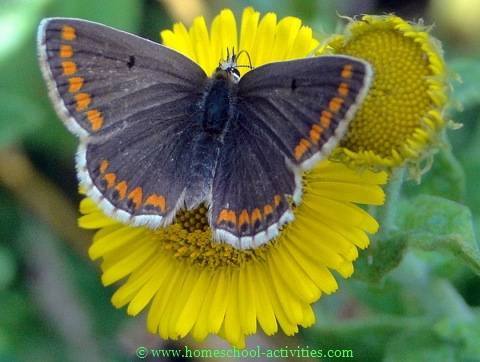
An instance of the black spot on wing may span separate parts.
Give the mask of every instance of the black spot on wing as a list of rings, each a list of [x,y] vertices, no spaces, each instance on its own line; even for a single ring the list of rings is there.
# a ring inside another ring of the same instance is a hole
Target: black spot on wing
[[[294,79],[292,79],[290,87],[292,92],[294,92],[297,88],[297,81],[294,77]]]
[[[128,68],[131,69],[135,64],[135,60],[136,60],[134,56],[132,55],[130,55],[128,60],[127,63]]]

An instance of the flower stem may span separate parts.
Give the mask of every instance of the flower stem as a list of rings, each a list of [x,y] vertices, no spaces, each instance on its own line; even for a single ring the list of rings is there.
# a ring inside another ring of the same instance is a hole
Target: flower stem
[[[396,223],[396,213],[401,192],[402,185],[404,180],[405,168],[403,167],[394,170],[391,175],[390,180],[388,184],[385,189],[386,197],[386,202],[382,207],[378,209],[378,220],[381,225],[380,234],[384,234],[393,231],[397,230]]]

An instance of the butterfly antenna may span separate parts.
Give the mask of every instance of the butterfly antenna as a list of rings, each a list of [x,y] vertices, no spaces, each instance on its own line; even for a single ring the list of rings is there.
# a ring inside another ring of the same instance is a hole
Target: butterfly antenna
[[[249,69],[253,69],[253,68],[251,60],[249,53],[245,50],[241,50],[237,55],[237,60],[241,54],[244,53],[245,53],[248,59],[249,63],[249,65],[239,65],[236,67],[248,67]]]

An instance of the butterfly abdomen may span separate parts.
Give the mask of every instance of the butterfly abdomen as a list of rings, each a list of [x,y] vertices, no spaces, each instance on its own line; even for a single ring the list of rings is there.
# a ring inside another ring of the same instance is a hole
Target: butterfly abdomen
[[[192,150],[190,154],[191,160],[187,182],[187,186],[184,203],[186,208],[190,210],[194,209],[201,203],[210,203],[209,196],[214,175],[214,170],[219,150],[221,146],[220,138],[213,134],[204,132],[196,135],[192,140]]]

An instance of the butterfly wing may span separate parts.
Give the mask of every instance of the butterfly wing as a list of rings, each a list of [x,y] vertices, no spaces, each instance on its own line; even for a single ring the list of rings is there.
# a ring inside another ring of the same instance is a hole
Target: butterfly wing
[[[371,67],[365,61],[343,56],[326,56],[283,62],[271,63],[250,71],[240,80],[236,104],[237,119],[227,131],[223,148],[217,164],[213,186],[212,215],[212,224],[217,237],[244,248],[262,244],[274,237],[282,225],[293,219],[292,207],[301,201],[301,172],[311,167],[330,152],[344,133],[356,110],[368,91],[372,75]]]
[[[41,68],[49,87],[49,92],[60,116],[71,131],[82,139],[77,156],[78,175],[89,196],[95,199],[107,214],[132,223],[156,226],[168,223],[183,202],[198,203],[208,191],[208,177],[212,165],[198,166],[198,161],[191,157],[192,153],[215,159],[216,146],[201,131],[197,125],[198,111],[196,107],[201,98],[206,76],[200,67],[184,56],[168,48],[130,34],[95,23],[74,19],[53,18],[42,21],[37,34]],[[191,176],[191,169],[197,169],[197,177]]]
[[[212,190],[211,217],[210,223],[217,239],[226,241],[239,248],[245,249],[263,244],[277,235],[281,225],[293,219],[293,215],[289,205],[291,201],[287,196],[294,194],[296,188],[300,188],[300,176],[287,166],[284,156],[279,152],[271,152],[272,146],[250,125],[257,120],[249,119],[239,112],[237,118],[231,123],[224,136],[224,142],[216,166]]]
[[[325,157],[336,145],[345,132],[349,123],[368,91],[372,77],[372,70],[370,65],[362,60],[345,56],[323,56],[291,61],[267,64],[248,73],[241,79],[238,97],[241,110],[247,119],[255,119],[253,126],[268,139],[294,164],[308,170],[319,160]]]
[[[205,74],[199,66],[184,56],[173,50],[134,35],[99,24],[77,19],[54,18],[42,20],[38,32],[38,47],[41,69],[49,87],[49,93],[61,118],[72,132],[80,137],[101,133],[107,133],[133,114],[141,112],[158,104],[164,96],[180,98],[188,93],[195,93],[205,80]]]
[[[153,119],[149,124],[139,127],[135,124],[128,126],[120,133],[111,138],[100,139],[81,144],[77,153],[77,171],[82,184],[87,190],[87,195],[93,198],[107,214],[122,221],[136,225],[146,225],[154,228],[167,225],[171,222],[180,208],[192,209],[208,199],[213,178],[213,170],[218,152],[218,141],[204,134],[202,129],[191,125],[183,116],[170,124],[161,124],[160,131],[158,119]]]

